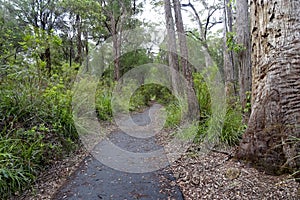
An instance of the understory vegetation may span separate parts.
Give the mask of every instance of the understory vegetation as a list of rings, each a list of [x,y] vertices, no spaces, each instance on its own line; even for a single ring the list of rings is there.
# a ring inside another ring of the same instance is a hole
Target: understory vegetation
[[[28,187],[35,179],[39,173],[45,169],[55,161],[60,159],[70,152],[75,150],[79,144],[78,137],[72,117],[71,100],[72,97],[70,88],[71,84],[70,79],[74,74],[75,71],[68,68],[68,66],[63,66],[61,71],[53,74],[50,78],[39,74],[39,70],[33,66],[28,66],[28,68],[21,68],[15,65],[1,67],[0,82],[0,99],[1,103],[0,108],[0,188],[0,198],[7,198],[12,195],[20,193],[23,189]]]
[[[209,133],[208,129],[209,123],[213,123],[214,120],[224,122],[222,123],[216,123],[211,126],[220,126],[215,130],[221,130],[221,132],[217,133],[218,137],[217,140],[224,144],[232,146],[233,145],[237,145],[246,127],[243,123],[242,111],[237,98],[235,106],[225,108],[225,116],[212,115],[211,106],[211,99],[210,92],[201,74],[199,73],[194,73],[194,82],[195,92],[198,101],[200,114],[198,123],[196,123],[198,127],[191,129],[196,133],[192,133],[195,137],[195,142],[202,142],[201,138],[206,137]],[[165,124],[165,128],[176,128],[182,121],[182,105],[169,89],[163,86],[155,84],[146,84],[138,88],[131,97],[129,107],[129,111],[140,111],[147,107],[151,106],[151,104],[155,102],[163,105],[166,110],[167,116]],[[103,85],[108,81],[103,81],[99,83],[96,95],[96,108],[99,120],[112,120],[113,116],[112,115],[111,101],[113,88],[116,85],[112,82],[107,86]],[[127,87],[128,91],[132,88],[131,87]],[[122,107],[122,103],[118,104]]]
[[[80,146],[80,140],[74,124],[72,110],[72,87],[81,64],[63,62],[61,58],[53,59],[51,73],[47,72],[46,63],[34,53],[29,60],[13,59],[5,62],[1,65],[0,78],[0,98],[1,102],[0,111],[0,198],[5,199],[11,196],[20,194],[32,184],[40,173],[56,161],[61,159]],[[129,99],[129,111],[140,111],[155,102],[164,106],[167,116],[165,124],[166,129],[179,127],[183,119],[183,106],[181,101],[166,87],[156,84],[143,84],[134,92],[130,86],[124,89],[134,93]],[[184,138],[195,136],[195,142],[200,143],[202,138],[208,133],[209,124],[214,120],[221,120],[222,116],[213,116],[211,109],[211,99],[210,92],[201,73],[194,73],[193,79],[200,112],[199,121],[188,129],[182,132]],[[105,72],[98,84],[95,99],[95,109],[99,120],[109,121],[113,119],[113,115],[111,102],[112,98],[112,92],[116,84],[112,77],[111,71]],[[241,110],[238,106],[227,108],[224,123],[219,125],[220,130],[219,137],[220,142],[230,145],[236,145],[245,127],[242,122]],[[124,65],[122,74],[137,66],[150,61],[151,56],[144,52],[130,55],[120,61]],[[165,61],[159,54],[156,60]],[[141,57],[139,63],[134,62]],[[122,108],[124,102],[119,102]],[[58,40],[52,43],[60,43]],[[57,44],[57,48],[62,44]]]
[[[113,92],[120,79],[128,72],[141,66],[147,67],[155,63],[168,66],[170,56],[167,39],[156,29],[159,24],[148,24],[138,19],[137,15],[143,10],[143,2],[125,0],[121,1],[99,1],[89,0],[83,1],[65,0],[41,1],[15,0],[0,0],[0,135],[0,199],[8,199],[13,196],[19,195],[33,184],[38,176],[53,164],[81,147],[80,136],[76,128],[74,120],[76,111],[81,114],[96,111],[99,121],[113,121],[113,101],[114,97]],[[185,79],[194,84],[194,90],[199,110],[199,115],[190,127],[180,132],[180,138],[187,139],[193,138],[194,142],[200,144],[204,138],[215,139],[219,144],[231,146],[237,145],[246,126],[243,122],[243,109],[236,94],[234,103],[213,114],[211,89],[204,78],[204,74],[191,68],[188,79],[184,73],[182,61],[186,58],[182,55],[177,60],[179,72]],[[165,107],[166,115],[165,128],[177,130],[181,128],[188,102],[177,97],[172,93],[171,89],[157,83],[147,84],[146,78],[155,78],[161,74],[160,68],[155,68],[148,77],[135,76],[141,84],[136,88],[133,82],[123,87],[124,92],[132,94],[129,98],[119,100],[117,108],[121,111],[128,110],[132,112],[139,112],[154,103],[158,103]],[[223,46],[224,41],[220,34],[223,30],[215,33],[208,30],[204,38],[197,29],[193,28],[185,32],[190,36],[188,40],[190,64],[185,69],[189,69],[192,65],[207,66],[216,64],[215,71],[220,72],[219,82],[224,84],[226,79],[223,67],[223,57],[226,50]],[[86,84],[80,85],[77,96],[73,90],[77,82],[81,78],[88,83],[90,76],[78,76],[83,68],[92,73],[99,73],[99,81],[90,87]],[[94,100],[95,106],[88,103],[84,104],[87,98],[81,93],[97,86]],[[84,105],[78,109],[71,108],[76,98]],[[202,47],[206,47],[207,55],[201,51]],[[212,64],[206,64],[206,60],[212,60]],[[130,34],[124,30],[135,30]],[[223,9],[220,3],[217,9]],[[216,77],[206,77],[211,80]],[[161,2],[155,6],[162,6]],[[124,34],[119,37],[119,32]]]

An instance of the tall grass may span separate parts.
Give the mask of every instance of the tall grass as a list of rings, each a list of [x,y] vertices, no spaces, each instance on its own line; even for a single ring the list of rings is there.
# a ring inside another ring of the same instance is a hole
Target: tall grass
[[[242,114],[241,109],[237,106],[228,106],[224,108],[219,108],[221,113],[212,113],[212,109],[211,98],[208,86],[207,86],[203,77],[200,73],[194,73],[193,77],[195,88],[196,95],[199,103],[200,111],[200,120],[199,124],[198,133],[195,139],[196,142],[201,142],[204,137],[209,142],[220,142],[224,144],[232,146],[237,144],[243,133],[246,127],[242,120]],[[221,111],[226,113],[224,117],[221,112]]]
[[[11,196],[19,193],[28,187],[34,181],[36,176],[46,167],[76,148],[78,141],[77,133],[72,119],[71,104],[71,92],[69,88],[70,84],[69,79],[72,74],[58,75],[54,74],[50,77],[41,76],[38,70],[31,66],[24,68],[16,66],[12,66],[8,69],[0,70],[6,74],[1,74],[0,85],[1,88],[0,93],[0,153],[0,199],[5,199]]]
[[[225,114],[225,116],[220,113],[216,113],[212,114],[212,102],[209,89],[201,73],[194,73],[193,76],[195,92],[199,105],[200,118],[199,123],[196,123],[198,127],[197,129],[189,129],[198,132],[196,133],[189,133],[185,131],[186,134],[191,135],[196,135],[195,141],[199,142],[204,138],[213,141],[224,143],[228,145],[236,145],[241,137],[246,127],[242,121],[242,113],[238,106],[233,106],[226,108],[222,108]],[[130,98],[129,107],[126,104],[127,98],[120,98],[117,104],[120,112],[125,109],[129,109],[131,111],[135,111],[148,106],[154,101],[165,106],[167,116],[165,124],[165,127],[170,128],[180,125],[182,118],[182,111],[181,106],[178,100],[166,87],[154,84],[143,85],[133,92],[130,84],[122,88],[122,92],[134,93]],[[102,120],[108,120],[112,118],[111,97],[112,99],[112,87],[108,87],[105,80],[99,84],[96,97],[96,106],[98,117]],[[113,86],[114,84],[110,82],[109,86]]]

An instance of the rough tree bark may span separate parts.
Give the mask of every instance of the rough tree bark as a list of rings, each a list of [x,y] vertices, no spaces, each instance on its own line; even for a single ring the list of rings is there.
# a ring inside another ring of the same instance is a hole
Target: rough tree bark
[[[300,169],[300,159],[293,159],[299,152],[300,148],[299,144],[288,142],[288,139],[292,136],[300,138],[300,37],[300,0],[251,0],[251,8],[252,58],[253,74],[252,83],[252,112],[249,120],[248,127],[238,148],[237,157],[256,162],[257,166],[262,166],[268,173],[280,173],[287,169]]]
[[[237,53],[238,68],[239,72],[239,93],[240,101],[242,108],[244,116],[243,118],[245,123],[247,123],[250,115],[250,110],[246,112],[247,102],[247,92],[251,90],[251,61],[250,26],[250,22],[248,4],[248,0],[237,0],[236,3],[236,12],[237,16],[236,21],[237,43],[244,48]]]

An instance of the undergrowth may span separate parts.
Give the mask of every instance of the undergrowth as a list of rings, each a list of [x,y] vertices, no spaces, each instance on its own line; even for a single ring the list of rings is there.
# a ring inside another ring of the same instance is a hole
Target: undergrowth
[[[224,109],[225,116],[221,115],[221,113],[216,113],[212,114],[212,106],[210,94],[210,91],[201,73],[194,73],[193,77],[196,96],[199,104],[199,122],[197,124],[196,128],[190,129],[194,133],[189,133],[185,131],[186,134],[195,136],[195,142],[201,142],[204,137],[213,140],[217,140],[228,145],[236,145],[241,137],[246,127],[242,121],[242,114],[241,110],[237,104]],[[135,91],[130,91],[135,87],[135,83],[133,82],[122,87],[123,93],[132,93],[132,94],[129,100],[129,106],[125,103],[129,99],[126,96],[118,100],[116,108],[122,112],[122,110],[127,109],[130,111],[138,111],[142,110],[146,107],[148,107],[154,102],[158,103],[164,106],[167,114],[165,125],[166,128],[172,128],[180,126],[180,123],[184,120],[182,116],[183,113],[182,106],[178,100],[168,88],[155,84],[147,84],[140,87]],[[111,101],[113,88],[115,84],[107,78],[103,78],[98,87],[96,94],[96,109],[100,120],[112,120],[112,108]]]
[[[67,67],[62,66],[62,70],[59,75],[54,73],[49,77],[40,75],[39,71],[33,66],[29,66],[26,68],[20,68],[11,65],[9,69],[2,70],[6,74],[1,74],[0,91],[0,171],[0,199],[6,199],[13,195],[19,194],[32,183],[40,172],[55,161],[62,158],[63,156],[76,148],[78,143],[78,136],[72,118],[70,81],[70,77],[75,75],[75,71]]]

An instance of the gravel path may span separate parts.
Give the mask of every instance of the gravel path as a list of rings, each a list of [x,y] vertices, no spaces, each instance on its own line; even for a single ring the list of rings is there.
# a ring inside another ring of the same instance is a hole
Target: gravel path
[[[91,154],[85,158],[78,168],[68,179],[55,195],[53,199],[61,199],[78,200],[83,199],[87,200],[108,199],[183,199],[182,193],[177,185],[172,183],[176,182],[171,170],[167,170],[168,168],[157,170],[153,172],[141,173],[130,173],[108,167],[96,159]],[[109,134],[109,136],[106,140],[110,141],[115,145],[128,152],[141,153],[149,152],[161,149],[163,147],[156,143],[155,137],[141,138],[133,137],[125,133],[120,130],[116,130]],[[145,126],[150,123],[151,120],[149,116],[150,111],[148,109],[142,113],[132,115],[132,120],[137,124],[141,126]],[[95,148],[96,149],[103,146],[105,141],[101,141]]]

